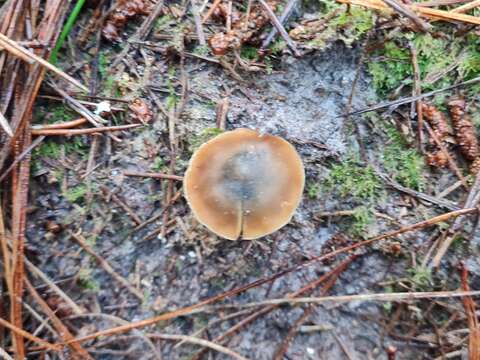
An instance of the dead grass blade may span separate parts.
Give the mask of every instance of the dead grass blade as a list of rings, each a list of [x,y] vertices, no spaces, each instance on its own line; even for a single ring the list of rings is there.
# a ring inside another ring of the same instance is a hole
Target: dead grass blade
[[[118,131],[130,129],[142,126],[142,124],[128,124],[126,125],[115,126],[103,127],[99,127],[83,129],[63,129],[59,128],[53,129],[44,129],[38,130],[32,129],[32,135],[53,136],[73,136],[93,134],[97,133],[114,131]]]

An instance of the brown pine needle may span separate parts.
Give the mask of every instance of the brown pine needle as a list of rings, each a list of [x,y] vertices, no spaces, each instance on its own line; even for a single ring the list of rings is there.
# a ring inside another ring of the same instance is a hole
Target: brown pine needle
[[[194,337],[192,336],[182,335],[160,334],[154,333],[152,334],[147,334],[148,337],[156,339],[169,340],[173,340],[177,341],[180,340],[186,342],[203,346],[217,351],[230,356],[231,357],[238,360],[248,360],[248,359],[233,351],[223,346],[217,344],[211,341],[206,340]]]
[[[451,9],[451,13],[464,13],[476,7],[480,6],[480,0],[477,0],[473,1],[458,7],[452,10]]]
[[[15,56],[19,57],[26,61],[30,63],[36,62],[51,71],[58,75],[70,83],[82,90],[88,93],[88,88],[83,85],[78,81],[44,59],[36,55],[14,41],[10,39],[6,36],[0,33],[0,45]]]
[[[154,324],[161,321],[170,320],[182,316],[198,312],[205,306],[224,299],[241,293],[253,288],[272,281],[286,274],[317,262],[335,257],[340,254],[349,252],[372,243],[405,233],[411,231],[419,229],[449,220],[449,219],[463,215],[470,214],[478,211],[478,208],[468,208],[450,212],[401,228],[401,229],[389,232],[346,247],[341,248],[324,255],[317,256],[303,263],[281,271],[267,278],[263,278],[243,286],[209,298],[192,305],[170,312],[165,313],[155,317],[131,323],[127,325],[115,327],[109,329],[103,330],[75,339],[75,341],[82,342],[96,338],[100,336],[108,336],[124,332]]]
[[[15,326],[9,322],[0,317],[0,325],[11,330],[13,332],[31,341],[43,346],[49,350],[58,351],[60,350],[60,346],[55,344],[50,343],[44,340],[37,337],[26,331]]]
[[[473,16],[441,10],[424,7],[420,6],[412,5],[406,5],[406,7],[420,14],[420,15],[434,19],[439,19],[443,20],[450,21],[454,20],[477,25],[480,25],[480,18]],[[368,8],[387,11],[391,11],[388,7],[383,1],[379,0],[337,0],[338,2],[347,4],[363,6]]]
[[[76,127],[80,125],[82,125],[88,122],[87,119],[83,118],[79,118],[77,119],[61,123],[48,124],[42,125],[36,125],[32,126],[32,131],[51,129],[68,129]]]
[[[135,172],[128,171],[124,172],[125,177],[126,176],[141,177],[148,177],[161,179],[174,180],[179,181],[183,181],[183,177],[182,176],[167,174],[162,173],[144,172]]]
[[[376,301],[380,302],[403,301],[409,301],[421,299],[433,299],[476,296],[480,296],[480,290],[475,291],[449,291],[427,292],[410,292],[388,293],[362,294],[336,296],[316,297],[294,298],[281,298],[243,304],[228,305],[227,307],[246,308],[269,305],[298,304],[315,304],[334,303],[336,304],[355,301]]]
[[[82,129],[64,129],[60,128],[54,129],[42,129],[40,130],[32,129],[32,135],[53,136],[70,136],[91,134],[103,132],[116,131],[124,130],[138,127],[143,125],[141,124],[129,124],[127,125],[115,126],[105,127],[101,127]]]
[[[134,287],[130,282],[116,272],[110,264],[102,257],[95,253],[93,249],[88,245],[82,235],[70,232],[71,237],[76,240],[81,247],[90,255],[94,257],[102,268],[118,282],[141,301],[145,300],[142,292]]]

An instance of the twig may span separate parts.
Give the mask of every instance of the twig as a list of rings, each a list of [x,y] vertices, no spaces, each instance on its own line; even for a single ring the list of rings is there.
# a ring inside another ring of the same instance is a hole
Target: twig
[[[0,125],[5,132],[8,136],[13,137],[13,132],[7,120],[0,110]]]
[[[471,297],[467,296],[462,299],[465,311],[467,317],[469,332],[469,360],[480,360],[480,329],[476,313],[475,303]],[[470,291],[470,287],[468,281],[468,271],[465,265],[461,263],[461,283],[463,291]]]
[[[411,53],[412,65],[414,76],[414,96],[421,96],[421,85],[420,72],[418,62],[417,51],[414,43],[410,41],[410,49]],[[422,154],[423,152],[423,114],[422,103],[419,99],[415,103],[416,107],[417,119],[417,134],[418,148]]]
[[[195,344],[210,348],[219,352],[230,356],[235,359],[240,360],[248,360],[248,359],[229,349],[225,347],[210,341],[190,336],[184,335],[161,334],[157,333],[146,334],[148,337],[157,339],[168,340],[181,340],[186,342]]]
[[[0,33],[0,43],[6,50],[10,52],[14,55],[18,56],[18,51],[25,56],[20,58],[24,59],[26,57],[38,63],[44,67],[50,70],[64,79],[73,85],[86,92],[88,92],[88,88],[83,85],[78,81],[47,61],[19,45],[14,41],[10,39],[6,36]]]
[[[474,291],[456,291],[418,292],[382,293],[333,296],[317,297],[295,298],[280,298],[242,304],[229,305],[225,307],[248,308],[269,305],[281,305],[286,304],[290,305],[299,304],[323,304],[328,303],[339,304],[347,302],[360,301],[362,302],[367,301],[389,302],[394,301],[409,301],[421,299],[434,299],[463,297],[480,296],[480,290]]]
[[[475,8],[476,7],[480,6],[480,0],[475,0],[473,1],[458,7],[450,11],[450,12],[455,13],[463,13]]]
[[[334,278],[346,269],[351,262],[358,258],[358,255],[352,255],[351,257],[341,263],[331,271],[321,276],[300,289],[286,295],[289,298],[294,298],[313,290],[323,283],[327,280]],[[222,334],[212,340],[217,343],[225,339],[252,322],[261,316],[269,313],[279,307],[276,305],[271,305],[258,310],[240,321],[228,329]],[[204,353],[204,349],[193,356],[192,360],[197,360],[201,359]],[[328,284],[324,286],[328,286]]]
[[[73,233],[74,232],[69,232],[72,238],[76,240],[81,247],[90,255],[94,257],[102,268],[118,282],[128,290],[141,301],[145,300],[142,292],[131,285],[130,282],[116,272],[110,264],[102,257],[93,251],[93,250],[86,242],[82,235]]]
[[[135,322],[125,326],[121,326],[104,330],[76,339],[81,342],[96,338],[100,336],[107,336],[128,331],[134,329],[143,327],[189,314],[196,313],[204,306],[246,291],[250,289],[272,281],[286,274],[300,269],[321,261],[335,257],[340,254],[350,252],[358,248],[363,247],[372,243],[405,233],[443,222],[455,217],[478,212],[477,208],[469,208],[443,214],[402,228],[398,230],[389,232],[333,251],[327,254],[314,257],[307,261],[281,271],[269,277],[260,279],[243,286],[206,299],[195,304],[151,318]]]
[[[417,28],[424,32],[428,32],[428,31],[431,27],[429,24],[424,21],[419,17],[413,11],[403,4],[394,0],[383,0],[384,4],[385,3],[391,8],[402,15],[408,18],[415,24]]]
[[[440,19],[448,21],[454,20],[477,25],[480,25],[480,18],[473,16],[441,10],[433,9],[427,7],[423,7],[415,5],[407,5],[408,9],[416,11],[422,15],[435,19]],[[338,2],[355,5],[363,6],[369,8],[375,9],[382,10],[388,9],[384,2],[379,0],[337,0]]]
[[[61,123],[48,124],[42,125],[33,125],[32,128],[33,131],[41,130],[54,129],[68,129],[76,127],[85,124],[88,120],[84,118],[80,118],[78,119],[77,119]]]
[[[284,9],[278,21],[282,24],[287,20],[291,13],[297,2],[297,0],[289,0]],[[274,39],[278,32],[277,28],[275,27],[274,26],[268,35],[262,43],[260,50],[266,50],[270,44]]]
[[[118,205],[131,217],[134,222],[138,225],[142,223],[142,221],[136,213],[125,203],[117,196],[112,192],[110,190],[107,186],[101,185],[100,184],[100,188],[107,198],[110,198]]]
[[[218,6],[221,4],[222,0],[215,0],[207,13],[203,18],[202,21],[202,23],[205,23],[212,15]]]
[[[57,332],[63,341],[67,342],[74,354],[80,356],[81,359],[90,360],[94,360],[88,353],[80,344],[79,342],[75,341],[74,336],[70,332],[68,328],[64,325],[54,312],[38,293],[32,284],[25,277],[25,284],[27,288],[31,295],[42,309],[42,310],[50,319]]]
[[[156,173],[150,172],[137,172],[127,171],[123,173],[125,176],[142,177],[146,177],[162,179],[179,181],[183,181],[183,177],[181,176],[169,174],[160,173],[154,172]]]
[[[34,265],[27,259],[25,257],[25,263],[31,272],[43,281],[49,287],[62,299],[68,304],[74,313],[78,315],[84,313],[84,312],[71,298],[52,281],[39,269]]]
[[[376,169],[375,171],[380,178],[385,181],[388,185],[397,190],[412,196],[431,203],[442,207],[451,211],[459,210],[460,208],[453,203],[447,200],[443,200],[429,195],[427,194],[410,189],[399,184],[391,179],[385,174]]]
[[[101,132],[118,131],[135,128],[143,125],[141,124],[129,124],[125,125],[117,126],[101,127],[82,129],[46,129],[36,130],[32,129],[32,135],[53,136],[71,136],[91,134],[99,133]]]
[[[42,142],[45,138],[44,136],[40,136],[34,140],[12,163],[4,172],[0,177],[0,184],[16,166],[19,162],[23,160],[27,155],[29,155],[32,150]]]
[[[190,0],[190,2],[194,19],[195,25],[196,30],[199,42],[201,46],[206,46],[206,41],[205,34],[203,28],[202,21],[199,15],[195,0]]]
[[[262,6],[263,6],[267,13],[273,25],[278,31],[287,44],[293,52],[295,56],[299,57],[302,55],[301,54],[298,50],[295,44],[291,39],[283,26],[276,16],[272,9],[270,7],[266,2],[265,0],[258,0]]]
[[[387,102],[380,103],[376,105],[366,108],[337,116],[337,118],[344,117],[361,114],[386,108],[395,107],[416,101],[424,98],[431,97],[439,93],[452,90],[461,87],[466,86],[473,85],[480,82],[480,76],[475,78],[440,89],[436,90],[416,96],[412,96],[399,99]]]
[[[48,349],[51,350],[56,351],[60,350],[60,346],[55,344],[50,343],[44,340],[37,337],[26,331],[15,326],[9,322],[0,317],[0,325],[11,330],[13,332],[27,339],[36,343],[44,346]]]

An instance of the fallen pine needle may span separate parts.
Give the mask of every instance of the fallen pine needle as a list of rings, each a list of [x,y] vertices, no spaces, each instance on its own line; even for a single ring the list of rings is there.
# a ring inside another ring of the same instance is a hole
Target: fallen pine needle
[[[315,297],[293,298],[281,298],[243,304],[238,304],[228,305],[224,307],[246,308],[269,305],[295,304],[316,303],[314,304],[333,303],[338,304],[340,303],[356,301],[378,301],[382,302],[389,301],[408,301],[428,298],[432,299],[461,297],[480,296],[480,290],[476,291],[449,291],[427,292],[412,292],[390,293],[361,294],[337,296]]]
[[[186,342],[203,346],[217,351],[230,356],[235,359],[240,360],[248,360],[248,359],[229,349],[223,346],[217,344],[211,341],[206,340],[191,336],[183,335],[159,334],[152,333],[154,334],[146,334],[150,338],[168,340],[173,340],[177,341],[180,340]]]
[[[55,136],[70,136],[91,134],[103,132],[124,130],[138,127],[143,125],[141,124],[130,124],[126,125],[105,127],[90,128],[84,129],[40,129],[42,130],[34,129],[31,130],[32,135]]]
[[[14,55],[17,56],[30,63],[34,61],[53,72],[80,89],[88,93],[88,88],[83,85],[78,81],[44,59],[36,55],[20,45],[6,36],[0,33],[0,44],[8,51]]]
[[[84,118],[79,118],[77,119],[61,123],[48,124],[42,125],[36,125],[32,126],[32,131],[51,129],[68,129],[76,127],[80,125],[82,125],[88,122],[88,120]]]
[[[317,262],[335,257],[340,254],[350,252],[356,249],[378,241],[393,237],[404,233],[440,223],[459,216],[478,212],[478,208],[467,208],[442,214],[433,218],[410,225],[404,227],[398,230],[392,231],[333,251],[327,254],[314,257],[307,261],[281,271],[269,277],[260,279],[243,286],[209,298],[192,305],[162,314],[158,316],[130,323],[130,324],[103,330],[77,338],[73,341],[82,342],[96,338],[100,336],[107,336],[124,332],[154,324],[160,322],[195,313],[202,311],[204,306],[244,292],[250,289],[270,282],[288,273],[305,267]]]
[[[480,25],[480,18],[474,16],[458,13],[435,9],[431,9],[431,8],[413,5],[406,5],[406,7],[424,16],[438,20],[439,19],[443,20],[450,21],[454,20],[477,25]],[[361,6],[374,9],[381,10],[388,12],[392,12],[390,8],[381,0],[337,0],[338,2],[348,4]]]
[[[134,287],[130,282],[116,272],[110,264],[102,257],[95,253],[91,247],[86,243],[85,239],[81,235],[70,232],[71,237],[77,241],[77,242],[87,253],[95,258],[102,268],[118,282],[128,290],[141,301],[145,300],[142,292]]]
[[[60,350],[60,349],[59,345],[53,344],[52,344],[33,335],[26,331],[15,326],[9,322],[0,317],[0,325],[11,330],[15,333],[29,340],[41,345],[50,350],[56,351]]]
[[[123,173],[125,176],[142,177],[147,177],[163,179],[181,181],[183,181],[183,177],[181,176],[169,174],[160,173],[146,172],[129,172],[127,171]]]

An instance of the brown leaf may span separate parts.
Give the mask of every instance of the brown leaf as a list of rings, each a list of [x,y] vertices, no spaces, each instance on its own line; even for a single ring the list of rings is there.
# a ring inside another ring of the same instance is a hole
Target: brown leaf
[[[479,148],[476,131],[474,126],[470,118],[466,112],[466,105],[464,100],[460,99],[456,99],[449,101],[448,105],[458,145],[463,156],[468,160],[473,161],[477,159],[480,153]]]
[[[143,100],[139,99],[135,99],[129,106],[129,109],[133,112],[132,117],[142,123],[145,124],[149,123],[152,119],[153,118],[153,114],[150,108],[149,107]]]

